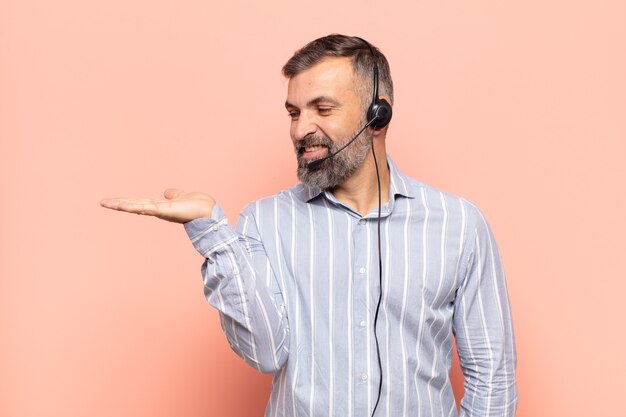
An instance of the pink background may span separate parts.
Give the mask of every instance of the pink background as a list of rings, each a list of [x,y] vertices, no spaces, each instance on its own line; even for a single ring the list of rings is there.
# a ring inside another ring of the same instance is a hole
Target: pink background
[[[624,1],[376,1],[366,0],[299,2],[288,1],[110,0],[0,0],[0,415],[4,417],[205,416],[261,416],[271,380],[244,365],[228,348],[214,311],[204,302],[199,271],[201,260],[178,225],[101,209],[99,199],[114,196],[158,196],[166,186],[211,192],[233,220],[245,203],[295,183],[295,166],[283,104],[287,88],[279,69],[293,51],[311,39],[333,32],[361,35],[382,48],[391,62],[396,89],[395,115],[388,136],[389,152],[403,171],[425,182],[472,200],[486,213],[497,236],[506,268],[518,342],[520,402],[517,416],[623,416],[624,375],[626,191],[626,81],[626,7]],[[457,365],[452,374],[459,389]]]

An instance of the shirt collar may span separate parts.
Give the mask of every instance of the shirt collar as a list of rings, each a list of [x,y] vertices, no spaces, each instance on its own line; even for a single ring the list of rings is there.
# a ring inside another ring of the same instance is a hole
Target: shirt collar
[[[414,185],[415,181],[398,170],[389,156],[387,156],[387,162],[390,172],[390,202],[391,206],[397,197],[415,198],[417,197],[416,188],[409,185]],[[331,200],[335,200],[331,193],[316,187],[300,184],[298,195],[301,200],[305,202],[309,202],[321,196],[325,196]]]

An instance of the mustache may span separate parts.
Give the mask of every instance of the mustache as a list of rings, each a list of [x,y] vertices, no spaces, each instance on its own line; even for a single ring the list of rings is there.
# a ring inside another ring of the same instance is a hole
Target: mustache
[[[333,149],[334,142],[329,138],[324,136],[309,135],[297,140],[294,145],[294,148],[297,154],[303,154],[306,147],[320,145],[325,146],[331,150]]]

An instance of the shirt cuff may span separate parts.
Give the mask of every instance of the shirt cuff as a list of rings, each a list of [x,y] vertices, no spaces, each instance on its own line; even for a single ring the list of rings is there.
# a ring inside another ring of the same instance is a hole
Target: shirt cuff
[[[200,218],[184,223],[185,230],[189,238],[196,249],[204,258],[209,258],[211,254],[238,239],[238,235],[234,229],[229,225],[228,220],[219,204],[215,204],[210,218]]]

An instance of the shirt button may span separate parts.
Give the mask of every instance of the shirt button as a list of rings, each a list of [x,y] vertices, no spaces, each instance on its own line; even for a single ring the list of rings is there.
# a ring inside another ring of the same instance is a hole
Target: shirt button
[[[367,323],[365,322],[367,321],[364,320],[360,321],[359,325],[361,328],[365,328]]]
[[[361,380],[363,381],[367,381],[368,377],[368,374],[366,373],[362,373],[360,377]]]
[[[363,274],[366,272],[366,268],[365,267],[361,267],[359,270],[360,273]]]
[[[214,231],[218,231],[219,229],[219,224],[215,223],[217,224],[215,224],[210,228]]]
[[[359,222],[361,225],[365,225],[367,221],[364,219],[360,219]]]

